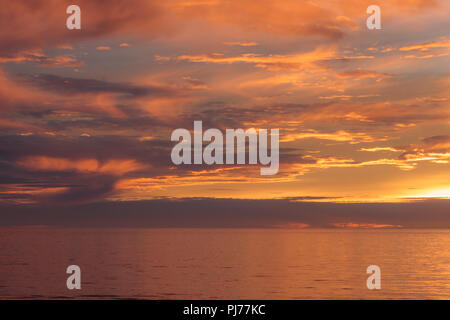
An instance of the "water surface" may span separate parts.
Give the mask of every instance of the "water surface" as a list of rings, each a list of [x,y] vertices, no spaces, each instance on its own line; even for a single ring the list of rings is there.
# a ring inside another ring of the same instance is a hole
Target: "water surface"
[[[360,230],[218,229],[77,229],[46,227],[23,227],[17,228],[0,228],[0,298],[41,299],[53,298],[174,299],[450,299],[450,230]],[[66,267],[72,264],[80,265],[82,272],[82,290],[68,290],[66,286]],[[366,286],[366,267],[373,264],[381,267],[381,290],[368,290]]]

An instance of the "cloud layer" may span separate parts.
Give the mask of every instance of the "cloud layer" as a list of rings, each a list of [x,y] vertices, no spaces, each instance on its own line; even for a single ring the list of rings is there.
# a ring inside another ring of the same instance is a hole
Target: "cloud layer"
[[[155,208],[177,208],[177,202],[159,202],[155,199],[182,199],[197,197],[205,200],[182,200],[201,211],[218,199],[237,199],[256,208],[270,199],[282,206],[277,212],[292,209],[292,201],[275,199],[303,199],[299,208],[309,208],[305,201],[315,199],[314,210],[320,210],[321,220],[315,221],[308,212],[302,218],[270,219],[258,226],[326,226],[330,227],[437,226],[439,218],[448,223],[441,213],[428,225],[422,216],[411,215],[411,222],[404,218],[404,209],[392,209],[392,220],[375,213],[397,203],[434,194],[448,199],[450,175],[450,75],[448,1],[394,0],[384,1],[382,7],[382,30],[369,30],[365,27],[366,9],[371,1],[246,1],[233,2],[218,0],[196,1],[78,1],[82,14],[82,30],[66,30],[66,2],[57,0],[45,1],[31,0],[5,2],[0,17],[0,200],[12,222],[13,213],[31,205],[41,207],[66,204],[75,208],[95,203],[90,209],[108,210],[109,202],[130,202],[141,211],[139,200]],[[226,166],[212,165],[174,166],[170,159],[170,133],[177,128],[193,129],[194,120],[202,120],[204,129],[280,128],[280,168],[278,176],[260,177],[259,166]],[[358,217],[358,204],[345,207],[347,201],[367,204],[370,214]],[[423,206],[449,206],[443,199],[439,202],[423,202]],[[226,211],[222,216],[213,218],[225,227]],[[347,219],[343,207],[354,212]],[[375,202],[391,203],[377,208]],[[227,200],[225,206],[238,203]]]

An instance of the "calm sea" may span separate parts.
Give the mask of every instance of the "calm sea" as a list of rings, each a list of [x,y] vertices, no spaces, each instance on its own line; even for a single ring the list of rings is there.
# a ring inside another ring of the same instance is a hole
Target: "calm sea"
[[[227,229],[77,229],[42,227],[23,228],[0,228],[0,297],[27,299],[70,298],[84,299],[89,298],[190,299],[450,299],[450,230],[333,230]],[[81,266],[82,290],[67,290],[66,285],[66,267],[73,264]],[[381,290],[368,290],[366,286],[366,267],[374,264],[381,267]]]

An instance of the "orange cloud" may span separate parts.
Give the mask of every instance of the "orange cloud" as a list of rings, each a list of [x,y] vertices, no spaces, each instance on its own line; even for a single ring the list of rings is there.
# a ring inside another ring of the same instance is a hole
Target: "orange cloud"
[[[290,229],[302,229],[311,227],[311,225],[306,223],[290,222],[286,223],[278,224],[274,225],[275,228]]]
[[[106,51],[111,49],[111,47],[107,46],[98,46],[97,45],[96,50],[101,51]]]
[[[83,62],[78,60],[75,56],[71,55],[64,55],[53,57],[47,56],[39,49],[37,50],[20,52],[15,55],[6,57],[0,57],[0,63],[13,62],[18,63],[31,62],[36,63],[43,66],[52,67],[77,67],[85,65]]]
[[[414,50],[421,51],[428,51],[429,48],[446,48],[450,47],[450,40],[445,39],[447,40],[429,42],[425,43],[401,47],[398,49],[401,51],[410,51]]]
[[[241,41],[243,42],[237,41],[232,41],[230,42],[224,42],[225,45],[234,46],[249,47],[253,46],[257,46],[258,44],[257,42],[249,41]]]
[[[400,152],[404,151],[405,150],[401,150],[391,147],[375,147],[371,148],[362,148],[358,151],[374,152],[383,151]]]
[[[294,70],[303,68],[319,61],[335,58],[335,49],[332,47],[319,47],[310,52],[290,55],[275,55],[265,56],[258,54],[248,53],[237,56],[207,55],[204,54],[200,55],[183,55],[178,57],[179,60],[186,60],[191,62],[214,63],[221,64],[244,63],[254,64],[258,67],[272,70],[287,69]]]
[[[380,224],[366,223],[361,223],[346,222],[342,223],[332,223],[331,225],[335,227],[342,228],[352,228],[371,229],[390,228],[403,228],[403,226],[401,225]]]
[[[122,175],[127,173],[144,169],[148,167],[148,165],[144,165],[137,162],[133,159],[113,159],[104,161],[100,161],[96,159],[83,159],[73,160],[65,158],[59,158],[43,156],[30,156],[18,161],[18,165],[26,168],[30,170],[41,171],[77,171],[83,173],[102,173],[116,175]]]
[[[335,40],[343,37],[346,33],[357,30],[361,22],[365,17],[365,9],[373,2],[351,0],[339,2],[333,1],[286,0],[281,3],[270,0],[262,0],[257,3],[252,0],[242,0],[238,2],[222,0],[194,1],[177,0],[165,2],[153,0],[135,0],[132,7],[127,0],[115,0],[114,5],[101,1],[78,0],[77,4],[83,12],[90,13],[82,18],[82,31],[70,31],[65,28],[64,15],[67,3],[56,0],[37,0],[33,1],[10,1],[5,3],[0,14],[0,57],[20,51],[42,47],[59,46],[61,42],[68,43],[103,37],[132,34],[137,37],[148,38],[181,32],[199,21],[202,26],[206,25],[211,29],[233,26],[244,32],[301,36],[317,36]],[[443,6],[442,2],[421,0],[387,0],[382,3],[387,7],[386,19],[403,14],[405,9],[418,12],[426,8],[438,8]]]
[[[374,78],[378,81],[380,81],[387,78],[391,78],[395,76],[394,75],[386,73],[380,73],[375,71],[359,69],[355,69],[357,70],[352,70],[336,73],[336,76],[340,78],[344,78],[363,79],[370,79]]]
[[[224,25],[229,24],[235,25],[250,31],[256,31],[268,33],[298,35],[304,35],[308,36],[313,35],[323,36],[331,38],[341,38],[344,32],[349,26],[354,28],[354,23],[349,19],[338,18],[337,14],[325,6],[319,5],[310,1],[302,0],[295,1],[291,0],[284,1],[282,4],[277,2],[265,0],[260,1],[256,4],[253,0],[243,0],[238,2],[218,1],[198,2],[190,3],[192,2],[180,1],[172,6],[192,18],[206,20],[211,24],[220,24]]]
[[[171,13],[166,5],[154,0],[135,0],[132,7],[127,0],[116,0],[113,6],[105,2],[78,0],[77,4],[86,15],[82,15],[81,31],[68,30],[65,26],[65,14],[68,3],[57,0],[35,0],[33,1],[13,1],[5,3],[0,13],[0,56],[7,56],[25,50],[46,47],[57,46],[63,43],[72,45],[74,42],[101,37],[107,35],[128,34],[132,33],[146,37],[150,37],[156,34],[163,34],[168,32],[177,24],[175,19],[168,19],[167,14]]]
[[[27,185],[27,186],[16,184],[5,184],[4,188],[0,189],[0,203],[1,203],[28,204],[35,203],[35,199],[42,197],[46,197],[59,194],[67,191],[70,189],[67,187],[48,187]]]
[[[11,78],[4,72],[0,69],[0,100],[2,103],[2,108],[0,109],[0,113],[5,112],[18,106],[25,106],[30,108],[34,107],[38,104],[45,104],[55,97],[51,94],[45,93],[37,89],[27,85],[21,84]],[[13,126],[36,127],[36,125],[27,124],[23,122],[18,122]],[[3,119],[3,124],[13,124],[6,119]]]
[[[427,59],[447,56],[450,54],[449,50],[450,46],[450,40],[445,39],[441,41],[435,41],[417,44],[401,47],[400,46],[399,51],[406,52],[412,51],[420,54],[411,54],[403,56],[406,59]]]
[[[389,139],[385,137],[381,138],[375,138],[368,135],[364,133],[352,133],[342,130],[332,133],[321,133],[314,130],[309,130],[308,132],[288,134],[281,137],[281,141],[284,142],[294,141],[296,140],[312,138],[316,139],[329,140],[341,142],[349,142],[353,144],[364,142],[368,142],[383,141]]]

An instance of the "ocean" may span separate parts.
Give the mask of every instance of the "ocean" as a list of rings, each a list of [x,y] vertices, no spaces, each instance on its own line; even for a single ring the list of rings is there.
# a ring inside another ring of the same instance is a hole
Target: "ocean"
[[[450,299],[450,230],[364,229],[159,229],[137,228],[133,229],[63,228],[43,227],[0,227],[0,298],[5,299]],[[81,290],[69,290],[66,286],[68,265],[78,265],[81,270]],[[381,290],[369,290],[365,283],[369,276],[365,271],[370,264],[381,268]]]

